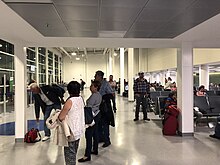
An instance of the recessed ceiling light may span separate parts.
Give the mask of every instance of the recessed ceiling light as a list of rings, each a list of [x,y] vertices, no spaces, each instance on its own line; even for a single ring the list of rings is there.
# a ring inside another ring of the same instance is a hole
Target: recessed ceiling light
[[[0,47],[2,47],[2,44],[0,44]]]
[[[80,58],[78,57],[76,57],[76,60],[80,60]]]
[[[72,53],[70,54],[74,56],[77,54],[74,52]]]
[[[117,56],[117,53],[112,54],[115,56]]]

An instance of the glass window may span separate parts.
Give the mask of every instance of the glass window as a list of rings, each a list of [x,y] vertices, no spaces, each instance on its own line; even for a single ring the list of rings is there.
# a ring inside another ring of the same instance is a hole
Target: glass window
[[[53,52],[52,52],[48,50],[48,58],[54,59],[53,58]]]
[[[5,52],[10,54],[14,54],[14,45],[5,41],[0,39],[0,51]]]
[[[34,61],[35,61],[35,52],[29,49],[27,49],[27,59]]]
[[[44,74],[40,74],[39,77],[39,83],[41,84],[46,82],[46,75]]]
[[[38,50],[38,52],[44,55],[46,54],[46,48],[42,47],[39,47]]]
[[[15,70],[14,69],[14,57],[12,56],[7,55],[2,53],[0,53],[0,68],[9,69]]]
[[[46,69],[45,65],[43,65],[39,64],[39,73],[46,73]]]
[[[48,59],[48,67],[49,69],[53,69],[53,60],[52,59]]]
[[[44,64],[46,63],[45,56],[40,54],[39,55],[39,63]]]

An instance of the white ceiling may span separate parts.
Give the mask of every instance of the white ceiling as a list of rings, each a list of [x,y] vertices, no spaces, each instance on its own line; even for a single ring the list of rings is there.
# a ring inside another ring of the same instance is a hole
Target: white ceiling
[[[0,0],[0,21],[0,38],[13,41],[17,41],[26,46],[66,47],[82,48],[87,47],[93,47],[102,48],[106,47],[113,48],[122,47],[151,48],[180,47],[183,42],[191,42],[194,47],[220,47],[220,0],[52,0],[22,0],[18,1],[12,0],[5,0],[6,4]]]

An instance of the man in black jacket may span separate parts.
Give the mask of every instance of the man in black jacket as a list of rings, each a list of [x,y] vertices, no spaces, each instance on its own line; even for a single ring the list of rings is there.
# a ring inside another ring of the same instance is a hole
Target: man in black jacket
[[[41,140],[44,141],[50,139],[51,132],[50,131],[47,127],[46,125],[46,121],[48,117],[49,117],[52,110],[53,109],[61,109],[61,103],[64,103],[63,96],[65,92],[62,88],[56,85],[51,85],[53,86],[47,85],[40,87],[36,84],[38,83],[32,83],[30,86],[30,90],[34,93],[35,103],[35,112],[37,123],[39,120],[40,108],[41,106],[44,116],[44,127],[45,137]]]
[[[102,71],[98,70],[95,74],[95,80],[99,81],[101,84],[101,86],[99,92],[100,93],[102,97],[102,101],[100,105],[100,109],[101,117],[99,124],[99,139],[100,141],[104,141],[103,147],[108,147],[110,144],[111,146],[110,136],[109,125],[113,126],[113,127],[115,126],[114,117],[111,104],[111,100],[113,96],[113,94],[112,96],[113,91],[108,81],[104,80],[104,74]]]

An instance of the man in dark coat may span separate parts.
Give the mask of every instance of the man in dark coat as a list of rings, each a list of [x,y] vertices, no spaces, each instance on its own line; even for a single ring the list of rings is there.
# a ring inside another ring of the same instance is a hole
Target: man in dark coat
[[[46,125],[46,121],[48,117],[49,117],[52,110],[53,109],[61,109],[61,103],[64,103],[63,96],[65,92],[62,88],[56,85],[47,85],[40,87],[36,84],[38,83],[32,83],[30,86],[30,90],[34,93],[35,103],[35,112],[37,123],[39,120],[40,108],[41,106],[44,116],[44,127],[45,137],[41,140],[44,141],[50,139],[51,132],[50,131],[47,127]]]
[[[99,81],[101,84],[101,86],[99,92],[100,93],[102,97],[102,101],[100,105],[101,119],[100,118],[99,129],[99,135],[100,141],[104,141],[103,147],[107,147],[110,145],[111,145],[110,137],[109,126],[110,125],[114,127],[115,125],[113,112],[111,104],[111,100],[113,96],[112,93],[113,91],[109,83],[109,82],[104,79],[104,74],[103,72],[99,70],[100,71],[96,71],[95,76],[95,80]]]

